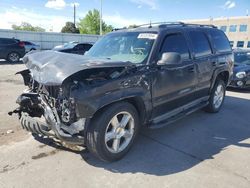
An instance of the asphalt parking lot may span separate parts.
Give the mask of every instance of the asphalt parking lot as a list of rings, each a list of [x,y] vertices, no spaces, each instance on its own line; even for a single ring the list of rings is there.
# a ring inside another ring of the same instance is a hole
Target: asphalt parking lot
[[[11,65],[5,62],[0,62],[0,105],[0,187],[105,187],[193,187],[221,187],[242,187],[250,188],[250,117],[249,113],[250,107],[250,92],[244,91],[228,91],[224,106],[220,113],[214,114],[209,114],[202,111],[197,112],[169,126],[160,129],[152,130],[143,130],[140,135],[135,145],[125,158],[120,161],[113,163],[105,163],[97,160],[83,148],[64,147],[47,139],[39,139],[21,130],[19,123],[16,117],[8,117],[7,112],[14,109],[16,96],[24,89],[20,76],[15,76],[14,73],[25,68],[23,64],[15,64]],[[6,134],[7,130],[13,130],[14,133]]]

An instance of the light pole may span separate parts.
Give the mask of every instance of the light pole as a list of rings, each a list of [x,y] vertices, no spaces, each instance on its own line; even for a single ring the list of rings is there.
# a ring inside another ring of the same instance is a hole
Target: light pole
[[[102,35],[102,0],[100,0],[100,35]]]
[[[76,28],[76,22],[75,24],[76,18],[76,6],[74,2],[74,25]]]

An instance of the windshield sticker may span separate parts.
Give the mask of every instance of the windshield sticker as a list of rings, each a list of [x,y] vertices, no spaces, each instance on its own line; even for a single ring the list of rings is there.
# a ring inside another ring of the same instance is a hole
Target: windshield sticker
[[[157,38],[157,34],[151,33],[140,33],[137,38],[140,39],[149,39],[153,40]]]

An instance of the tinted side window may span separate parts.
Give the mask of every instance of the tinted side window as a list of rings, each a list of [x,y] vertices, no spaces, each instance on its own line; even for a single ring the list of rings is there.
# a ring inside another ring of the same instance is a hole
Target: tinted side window
[[[167,52],[175,52],[180,53],[182,58],[185,59],[189,59],[189,52],[185,37],[181,34],[170,34],[172,35],[168,35],[164,40],[163,44],[161,48],[161,54]]]
[[[14,39],[9,39],[5,38],[7,39],[3,38],[0,40],[0,43],[3,45],[8,45],[17,43],[18,42]]]
[[[84,45],[83,44],[79,44],[75,46],[75,49],[79,50],[83,50],[84,49]]]
[[[220,52],[231,51],[230,43],[229,42],[227,38],[224,33],[218,30],[211,30],[210,32],[212,40],[213,43],[216,50]]]
[[[190,31],[189,33],[191,41],[192,41],[192,44],[194,49],[195,57],[205,56],[206,55],[210,55],[212,52],[210,45],[207,38],[203,32],[197,31]]]
[[[85,46],[85,50],[88,51],[92,46],[93,45],[87,44]]]

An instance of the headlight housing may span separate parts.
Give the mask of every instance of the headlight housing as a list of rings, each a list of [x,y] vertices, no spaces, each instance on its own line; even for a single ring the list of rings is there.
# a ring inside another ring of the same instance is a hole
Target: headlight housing
[[[246,77],[246,72],[238,72],[237,74],[236,72],[236,77],[241,79],[245,77]]]

